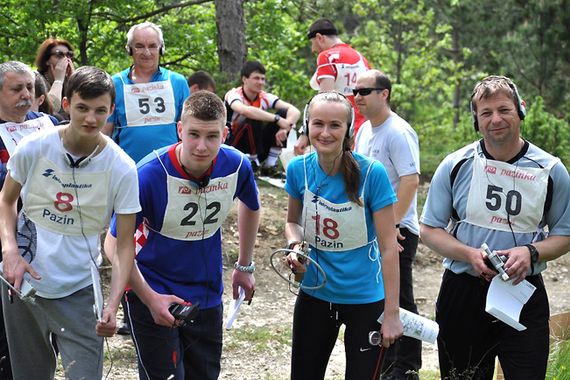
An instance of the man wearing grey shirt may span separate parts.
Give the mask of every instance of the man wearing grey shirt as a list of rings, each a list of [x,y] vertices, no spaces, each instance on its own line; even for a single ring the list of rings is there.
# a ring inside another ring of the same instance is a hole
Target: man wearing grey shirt
[[[546,262],[558,258],[570,249],[570,179],[566,169],[560,160],[521,137],[521,123],[525,116],[525,104],[518,94],[515,84],[508,78],[500,76],[490,76],[477,83],[471,97],[471,107],[475,129],[482,134],[482,139],[448,155],[435,171],[421,219],[421,239],[431,248],[443,256],[445,270],[436,306],[436,320],[439,324],[438,349],[441,377],[489,379],[493,377],[495,358],[499,358],[506,379],[528,380],[545,378],[549,352],[549,304],[541,272],[546,269]],[[525,279],[537,288],[521,310],[520,321],[527,329],[518,331],[485,312],[485,304],[490,280],[498,274],[486,264],[487,259],[481,247],[483,242],[506,259],[503,267],[516,285]]]
[[[387,76],[378,70],[368,70],[358,76],[354,91],[355,101],[361,114],[368,119],[361,127],[356,137],[355,151],[380,161],[385,167],[392,186],[397,195],[398,201],[394,207],[395,218],[399,231],[398,238],[403,250],[399,255],[400,271],[400,306],[417,314],[413,291],[412,265],[416,255],[419,231],[416,199],[420,169],[418,136],[407,122],[390,109],[391,81]],[[387,353],[383,371],[383,379],[419,379],[418,375],[421,364],[421,340],[403,336]]]

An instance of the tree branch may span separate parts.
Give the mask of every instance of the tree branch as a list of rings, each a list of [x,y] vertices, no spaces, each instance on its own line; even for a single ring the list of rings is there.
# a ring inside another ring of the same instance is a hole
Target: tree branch
[[[97,17],[105,19],[114,21],[120,24],[124,24],[147,19],[153,16],[160,14],[165,13],[173,9],[177,9],[184,8],[189,6],[201,4],[213,1],[214,0],[189,0],[189,1],[178,3],[173,3],[145,14],[139,15],[133,18],[123,18],[117,17],[117,15],[110,12],[99,12],[93,13],[93,17]]]

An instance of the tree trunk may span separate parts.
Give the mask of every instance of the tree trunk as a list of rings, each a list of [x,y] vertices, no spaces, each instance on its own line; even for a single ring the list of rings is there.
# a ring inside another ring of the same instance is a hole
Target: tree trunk
[[[247,49],[245,39],[245,24],[243,6],[243,0],[215,0],[217,33],[218,31],[217,46],[221,72],[226,73],[229,80],[235,80],[246,59]]]

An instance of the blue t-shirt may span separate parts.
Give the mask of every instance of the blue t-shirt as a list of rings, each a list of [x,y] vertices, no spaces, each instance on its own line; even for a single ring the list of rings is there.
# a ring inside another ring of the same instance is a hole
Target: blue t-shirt
[[[114,124],[113,138],[136,163],[152,151],[177,142],[178,138],[176,124],[180,119],[184,101],[191,94],[186,80],[181,74],[159,67],[150,83],[169,80],[173,91],[175,106],[175,115],[171,122],[166,124],[138,126],[128,126],[124,86],[136,84],[129,77],[131,67],[113,76],[113,80],[116,90],[116,103],[114,112],[107,121]],[[150,100],[140,99],[141,112],[147,112],[150,107],[160,107],[162,103]]]
[[[305,292],[315,297],[330,302],[344,304],[361,304],[374,302],[384,299],[384,289],[380,267],[381,260],[376,239],[376,233],[372,213],[396,202],[396,198],[384,167],[380,162],[368,158],[357,153],[353,153],[360,169],[359,195],[364,197],[364,207],[368,244],[357,249],[334,252],[316,248],[314,242],[308,241],[310,248],[310,257],[320,264],[327,276],[327,281],[324,287],[315,291],[309,290]],[[285,189],[290,196],[303,202],[305,190],[305,176],[310,191],[333,203],[343,203],[348,201],[342,174],[327,176],[319,166],[316,153],[312,153],[305,156],[294,157],[288,165]],[[313,265],[308,265],[303,282],[310,284],[320,283],[317,276],[321,276]],[[354,224],[355,230],[364,227]],[[303,208],[315,206],[303,204]]]
[[[139,162],[138,167],[140,199],[142,210],[137,216],[137,226],[145,219],[150,228],[146,242],[136,257],[137,264],[144,277],[154,291],[163,294],[173,294],[192,303],[200,302],[201,308],[209,308],[217,306],[221,303],[223,294],[222,267],[222,254],[221,229],[217,230],[211,237],[192,241],[173,239],[160,234],[166,209],[168,195],[166,169],[170,175],[179,178],[188,179],[188,175],[172,161],[176,160],[174,150],[176,144],[152,153]],[[260,208],[257,188],[249,161],[244,155],[234,148],[222,145],[214,164],[209,181],[219,177],[225,177],[238,171],[237,187],[233,199],[237,198],[253,211]],[[116,236],[116,221],[114,216],[111,222],[111,233]],[[196,218],[195,223],[204,223],[200,218]]]

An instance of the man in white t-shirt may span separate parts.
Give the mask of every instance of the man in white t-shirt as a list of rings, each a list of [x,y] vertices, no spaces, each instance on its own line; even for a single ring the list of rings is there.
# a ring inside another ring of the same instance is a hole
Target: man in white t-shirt
[[[369,70],[357,76],[356,86],[353,92],[358,109],[368,120],[361,127],[356,137],[355,151],[380,161],[385,167],[398,200],[394,207],[395,218],[399,232],[398,237],[403,250],[399,255],[400,271],[400,306],[405,309],[417,313],[413,292],[412,264],[415,258],[419,237],[419,227],[416,200],[420,169],[418,136],[409,124],[390,108],[390,98],[392,87],[390,79],[379,70]],[[383,379],[419,379],[418,374],[421,364],[421,341],[408,337],[402,337],[388,350],[384,367]]]
[[[14,377],[21,379],[53,378],[57,366],[51,340],[56,339],[67,378],[102,378],[103,358],[103,337],[113,336],[116,329],[116,312],[134,260],[134,244],[133,239],[135,215],[140,209],[135,163],[112,140],[101,133],[107,117],[113,111],[115,90],[111,77],[100,69],[86,66],[76,70],[69,79],[62,105],[70,117],[70,124],[59,128],[51,128],[25,137],[17,146],[7,165],[8,172],[0,197],[0,236],[2,244],[4,278],[18,290],[26,279],[36,291],[35,302],[18,299],[2,285],[2,298],[7,335]],[[100,234],[114,211],[118,214],[118,240],[113,267],[110,293],[107,304],[103,306],[97,266],[100,262]],[[24,237],[31,243],[28,250],[21,250],[18,243]],[[23,204],[22,214],[17,215],[16,206],[20,196]]]

